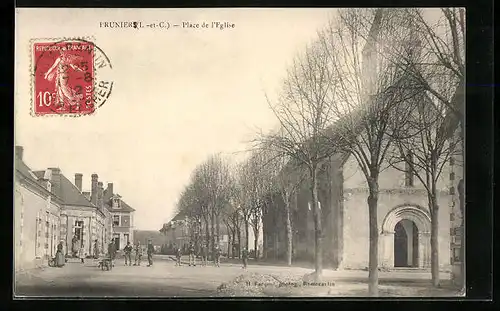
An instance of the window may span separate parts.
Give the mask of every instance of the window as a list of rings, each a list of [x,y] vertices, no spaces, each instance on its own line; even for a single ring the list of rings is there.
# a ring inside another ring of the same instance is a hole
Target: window
[[[120,199],[118,198],[113,198],[113,208],[120,208]]]
[[[128,216],[123,215],[121,218],[122,223],[122,227],[123,226],[127,227],[130,226],[130,216],[126,215]]]
[[[408,153],[405,158],[405,186],[408,187],[413,187],[414,185],[414,170],[413,153],[409,150]]]
[[[113,226],[120,226],[120,216],[118,215],[114,215],[113,218]]]
[[[129,234],[124,234],[124,237],[125,243],[131,242],[129,240]]]

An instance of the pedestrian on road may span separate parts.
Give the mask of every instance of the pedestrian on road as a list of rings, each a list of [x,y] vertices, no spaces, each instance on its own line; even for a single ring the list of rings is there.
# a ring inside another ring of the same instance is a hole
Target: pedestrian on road
[[[94,242],[94,246],[93,255],[94,259],[98,259],[100,254],[99,251],[99,246],[97,238]]]
[[[207,248],[205,243],[203,243],[201,249],[200,253],[202,262],[202,266],[206,266],[207,264]]]
[[[56,257],[56,261],[55,263],[56,267],[63,267],[65,264],[65,257],[63,253],[63,244],[64,240],[61,240],[59,244],[57,246]]]
[[[124,249],[125,263],[126,267],[127,265],[131,266],[132,264],[131,259],[132,247],[130,243],[131,242],[127,242],[127,244]]]
[[[176,266],[181,266],[181,262],[182,252],[180,247],[177,247],[176,250]]]
[[[114,265],[114,261],[116,254],[116,245],[114,241],[114,239],[112,239],[108,245],[108,255],[110,259],[112,268]]]
[[[154,247],[151,240],[148,241],[147,249],[148,263],[148,267],[149,267],[153,265],[153,259]]]
[[[220,249],[218,245],[215,245],[214,254],[214,264],[216,267],[220,267],[220,257],[221,253]]]
[[[83,262],[84,264],[85,255],[85,251],[84,253],[85,247],[85,246],[83,243],[82,245],[78,251],[78,256],[80,259],[82,264]]]
[[[248,253],[248,251],[246,247],[244,247],[242,251],[243,268],[243,269],[247,269]]]
[[[135,261],[134,266],[140,266],[141,261],[142,257],[142,248],[139,241],[136,243],[135,250]]]
[[[80,248],[80,242],[77,236],[75,234],[72,239],[72,249],[71,247],[72,253],[72,258],[76,258],[78,254],[78,252]]]
[[[189,252],[189,266],[194,265],[192,266],[196,266],[195,245],[194,247],[194,244],[191,242],[190,242],[188,250]]]

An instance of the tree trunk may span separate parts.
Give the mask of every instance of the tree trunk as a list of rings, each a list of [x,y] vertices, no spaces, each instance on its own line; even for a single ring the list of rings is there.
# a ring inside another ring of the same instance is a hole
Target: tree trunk
[[[254,256],[256,261],[258,261],[258,242],[259,228],[254,228],[254,236],[255,234],[254,241]]]
[[[289,203],[285,203],[285,207],[286,219],[285,218],[286,224],[287,244],[287,265],[291,267],[292,261],[292,249],[293,245],[292,244],[293,240],[292,229],[291,220],[290,205]]]
[[[219,245],[220,241],[220,219],[219,215],[216,215],[216,237],[217,245]]]
[[[312,204],[311,202],[313,212],[315,231],[314,229],[315,243],[315,281],[320,282],[322,274],[322,237],[321,214],[321,210],[318,209],[317,173],[317,166],[314,166],[311,170],[311,185],[310,185]]]
[[[233,228],[231,233],[232,235],[232,240],[231,253],[233,260],[235,257],[235,245],[234,245],[236,241],[236,230],[237,229]]]
[[[373,177],[369,184],[369,195],[367,201],[368,201],[369,215],[369,241],[370,239],[369,248],[369,297],[378,297],[378,221],[377,217],[378,195],[379,191],[378,186],[378,180]]]
[[[246,218],[244,221],[245,225],[245,247],[248,251],[249,245],[249,226],[250,228],[249,222]]]
[[[209,224],[208,217],[205,217],[205,226],[206,238],[205,236],[207,250],[209,249],[210,241],[210,235]]]
[[[238,226],[236,230],[237,230],[238,244],[237,254],[238,258],[241,258],[241,229],[239,223]]]
[[[211,244],[209,249],[211,249],[211,255],[210,257],[212,261],[213,259],[213,255],[215,247],[215,226],[216,228],[215,221],[215,214],[212,210],[211,217]]]
[[[431,214],[431,267],[432,283],[434,287],[438,287],[440,282],[439,273],[439,243],[438,239],[439,233],[439,207],[434,196],[431,200],[430,204],[433,204],[430,206]]]

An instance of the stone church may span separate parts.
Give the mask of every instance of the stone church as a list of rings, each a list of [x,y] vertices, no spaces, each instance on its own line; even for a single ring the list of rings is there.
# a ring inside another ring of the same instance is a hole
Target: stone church
[[[336,154],[322,164],[318,178],[318,194],[322,223],[323,266],[327,268],[340,269],[363,269],[368,267],[369,251],[368,188],[366,180],[354,157]],[[379,249],[379,266],[388,268],[401,267],[428,268],[431,263],[430,241],[431,223],[426,190],[416,177],[411,174],[409,169],[386,168],[380,173],[379,182],[378,217]],[[460,262],[460,235],[457,230],[462,217],[460,211],[458,194],[456,190],[461,179],[463,168],[462,153],[458,151],[443,168],[438,185],[439,223],[439,251],[440,265],[447,268]],[[298,191],[292,207],[293,260],[313,262],[315,244],[313,214],[310,208],[310,191],[306,183]],[[282,202],[275,198],[274,203],[276,208],[267,209],[263,216],[264,246],[264,258],[286,259],[287,241],[285,225],[285,214]],[[376,77],[377,43],[378,26],[376,16],[370,32],[370,37],[363,51],[363,69],[370,87],[370,77]],[[458,121],[450,117],[447,130],[451,141],[458,137]]]
[[[322,219],[323,237],[323,263],[326,268],[341,269],[363,269],[368,267],[369,249],[368,190],[366,180],[353,157],[334,156],[323,164],[318,179],[318,197]],[[379,246],[379,266],[388,268],[401,267],[430,268],[430,237],[431,223],[426,190],[416,177],[400,169],[388,168],[380,173],[379,183],[378,218]],[[313,262],[315,244],[313,214],[310,208],[310,191],[306,182],[298,192],[292,206],[293,252],[293,260]],[[450,220],[461,216],[454,216],[457,212],[453,202],[454,192],[452,165],[448,165],[442,172],[438,188],[439,220],[439,244],[440,266],[449,267],[452,262],[450,229],[454,225]],[[285,215],[283,205],[278,201],[274,203],[279,207],[266,210],[263,220],[265,258],[286,259],[286,240]]]

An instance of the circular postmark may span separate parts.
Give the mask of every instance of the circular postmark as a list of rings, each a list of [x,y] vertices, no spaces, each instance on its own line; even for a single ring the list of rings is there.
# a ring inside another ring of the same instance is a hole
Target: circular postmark
[[[92,114],[106,102],[111,94],[113,86],[111,61],[104,51],[100,48],[89,38],[65,38],[63,39],[39,39],[32,43],[33,63],[32,72],[33,76],[32,83],[32,114],[36,116],[49,115],[79,116]]]

